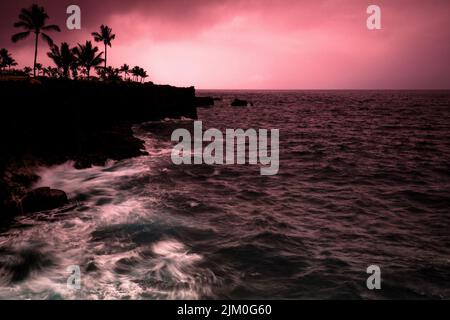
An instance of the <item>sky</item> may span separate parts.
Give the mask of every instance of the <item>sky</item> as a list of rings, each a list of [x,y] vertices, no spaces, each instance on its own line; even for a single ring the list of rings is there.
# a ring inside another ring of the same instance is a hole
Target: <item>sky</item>
[[[108,50],[108,64],[118,67],[125,63],[146,68],[152,82],[182,86],[194,86],[201,89],[450,89],[450,0],[277,0],[69,0],[2,0],[0,14],[0,47],[7,47],[21,67],[33,65],[33,41],[31,37],[16,44],[10,41],[11,35],[21,30],[13,28],[21,8],[35,3],[44,6],[50,17],[49,24],[59,24],[63,32],[52,34],[56,43],[67,42],[73,46],[93,38],[89,35],[103,24],[108,24],[116,35],[112,48]],[[81,30],[68,30],[66,26],[66,9],[71,3],[81,7]],[[369,30],[366,25],[367,16],[366,9],[371,3],[381,7],[381,30]],[[46,56],[48,45],[40,41],[38,61],[45,65],[53,64]]]

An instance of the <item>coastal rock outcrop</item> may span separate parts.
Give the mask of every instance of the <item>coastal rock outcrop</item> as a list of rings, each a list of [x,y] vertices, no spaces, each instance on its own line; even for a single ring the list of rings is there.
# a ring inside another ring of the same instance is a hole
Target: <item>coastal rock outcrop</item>
[[[196,97],[196,106],[199,107],[210,107],[214,106],[214,101],[216,100],[212,97],[208,97],[210,96],[206,97]]]
[[[39,197],[35,194],[27,194],[34,180],[33,173],[19,174],[24,169],[34,170],[35,167],[57,165],[72,160],[77,168],[85,168],[95,165],[104,165],[107,160],[120,160],[145,154],[143,141],[134,136],[132,128],[135,124],[166,119],[188,118],[197,119],[197,113],[194,87],[180,88],[164,85],[129,83],[111,83],[96,81],[53,79],[42,78],[37,84],[26,80],[18,81],[0,80],[0,94],[2,98],[2,107],[0,121],[0,148],[2,152],[0,159],[0,228],[2,217],[21,213],[17,206],[20,199],[24,199],[25,207],[32,211],[50,208],[65,201],[63,195],[52,192],[43,194],[44,190],[39,191]]]
[[[34,212],[45,211],[55,209],[65,205],[69,203],[66,193],[63,191],[46,187],[41,187],[33,190],[29,192],[22,198],[21,202],[21,206],[24,213],[30,213]]]
[[[237,98],[232,101],[231,106],[239,107],[243,107],[248,106],[248,101],[239,99],[238,100]]]

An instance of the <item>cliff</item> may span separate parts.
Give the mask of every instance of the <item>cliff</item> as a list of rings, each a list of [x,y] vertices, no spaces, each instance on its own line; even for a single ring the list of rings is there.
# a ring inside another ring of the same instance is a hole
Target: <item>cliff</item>
[[[184,117],[196,119],[197,115],[195,104],[195,89],[148,84],[130,83],[110,83],[87,81],[41,79],[20,81],[0,81],[1,116],[0,121],[0,147],[2,151],[0,159],[0,216],[17,211],[17,201],[23,197],[37,178],[33,173],[33,168],[37,165],[48,165],[59,164],[69,160],[74,160],[78,169],[94,165],[103,165],[107,159],[119,160],[143,154],[143,142],[134,136],[131,128],[133,124],[163,119]]]

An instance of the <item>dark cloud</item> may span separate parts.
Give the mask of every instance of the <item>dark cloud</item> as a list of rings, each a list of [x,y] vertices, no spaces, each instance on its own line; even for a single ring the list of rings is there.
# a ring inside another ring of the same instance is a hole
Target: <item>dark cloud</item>
[[[450,20],[448,15],[450,4],[449,0],[378,0],[374,2],[382,7],[383,31],[370,33],[365,26],[366,8],[369,2],[358,0],[100,0],[1,0],[0,17],[0,47],[8,48],[21,66],[30,65],[33,55],[33,41],[29,39],[15,44],[11,44],[11,35],[19,31],[13,27],[21,8],[28,7],[34,2],[45,7],[50,17],[49,23],[61,25],[63,33],[51,34],[56,42],[66,41],[72,45],[91,38],[90,33],[98,28],[100,24],[109,24],[117,36],[109,61],[116,64],[125,62],[137,63],[154,68],[156,77],[168,82],[179,79],[193,79],[204,86],[209,85],[234,87],[238,84],[247,88],[259,85],[272,88],[295,88],[312,86],[318,88],[362,87],[367,88],[387,87],[404,88],[437,88],[450,86],[449,54]],[[80,5],[82,12],[82,31],[69,31],[65,27],[67,17],[66,8],[73,4]],[[44,51],[49,49],[41,42],[38,58],[43,63],[49,63]],[[242,77],[242,72],[248,72],[247,77]]]
[[[191,29],[212,23],[219,18],[214,13],[216,8],[228,5],[237,6],[240,1],[206,0],[129,0],[125,1],[121,0],[104,0],[100,1],[90,0],[79,0],[75,1],[65,0],[8,0],[6,1],[2,0],[0,15],[0,46],[4,46],[8,45],[12,34],[17,32],[13,25],[17,18],[21,8],[25,8],[37,3],[45,8],[50,17],[49,22],[65,27],[67,17],[66,10],[69,5],[75,4],[81,7],[82,13],[82,25],[83,29],[92,29],[103,23],[107,23],[112,16],[117,15],[125,15],[132,13],[148,19],[153,19],[167,23],[165,24],[185,25],[185,29],[180,29],[180,34],[187,29]],[[76,32],[72,32],[71,36],[76,38]]]

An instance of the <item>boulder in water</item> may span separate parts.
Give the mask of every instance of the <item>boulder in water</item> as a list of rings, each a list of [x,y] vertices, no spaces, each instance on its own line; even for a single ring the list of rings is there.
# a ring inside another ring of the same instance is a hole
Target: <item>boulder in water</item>
[[[199,107],[210,107],[214,106],[214,99],[215,98],[207,96],[209,97],[197,97],[195,98],[196,106]]]
[[[21,202],[22,208],[25,213],[29,213],[50,210],[66,205],[69,202],[66,193],[63,191],[46,187],[42,187],[29,192],[23,197]]]
[[[246,100],[234,99],[231,104],[231,106],[244,106],[244,107],[248,105],[248,102]]]

